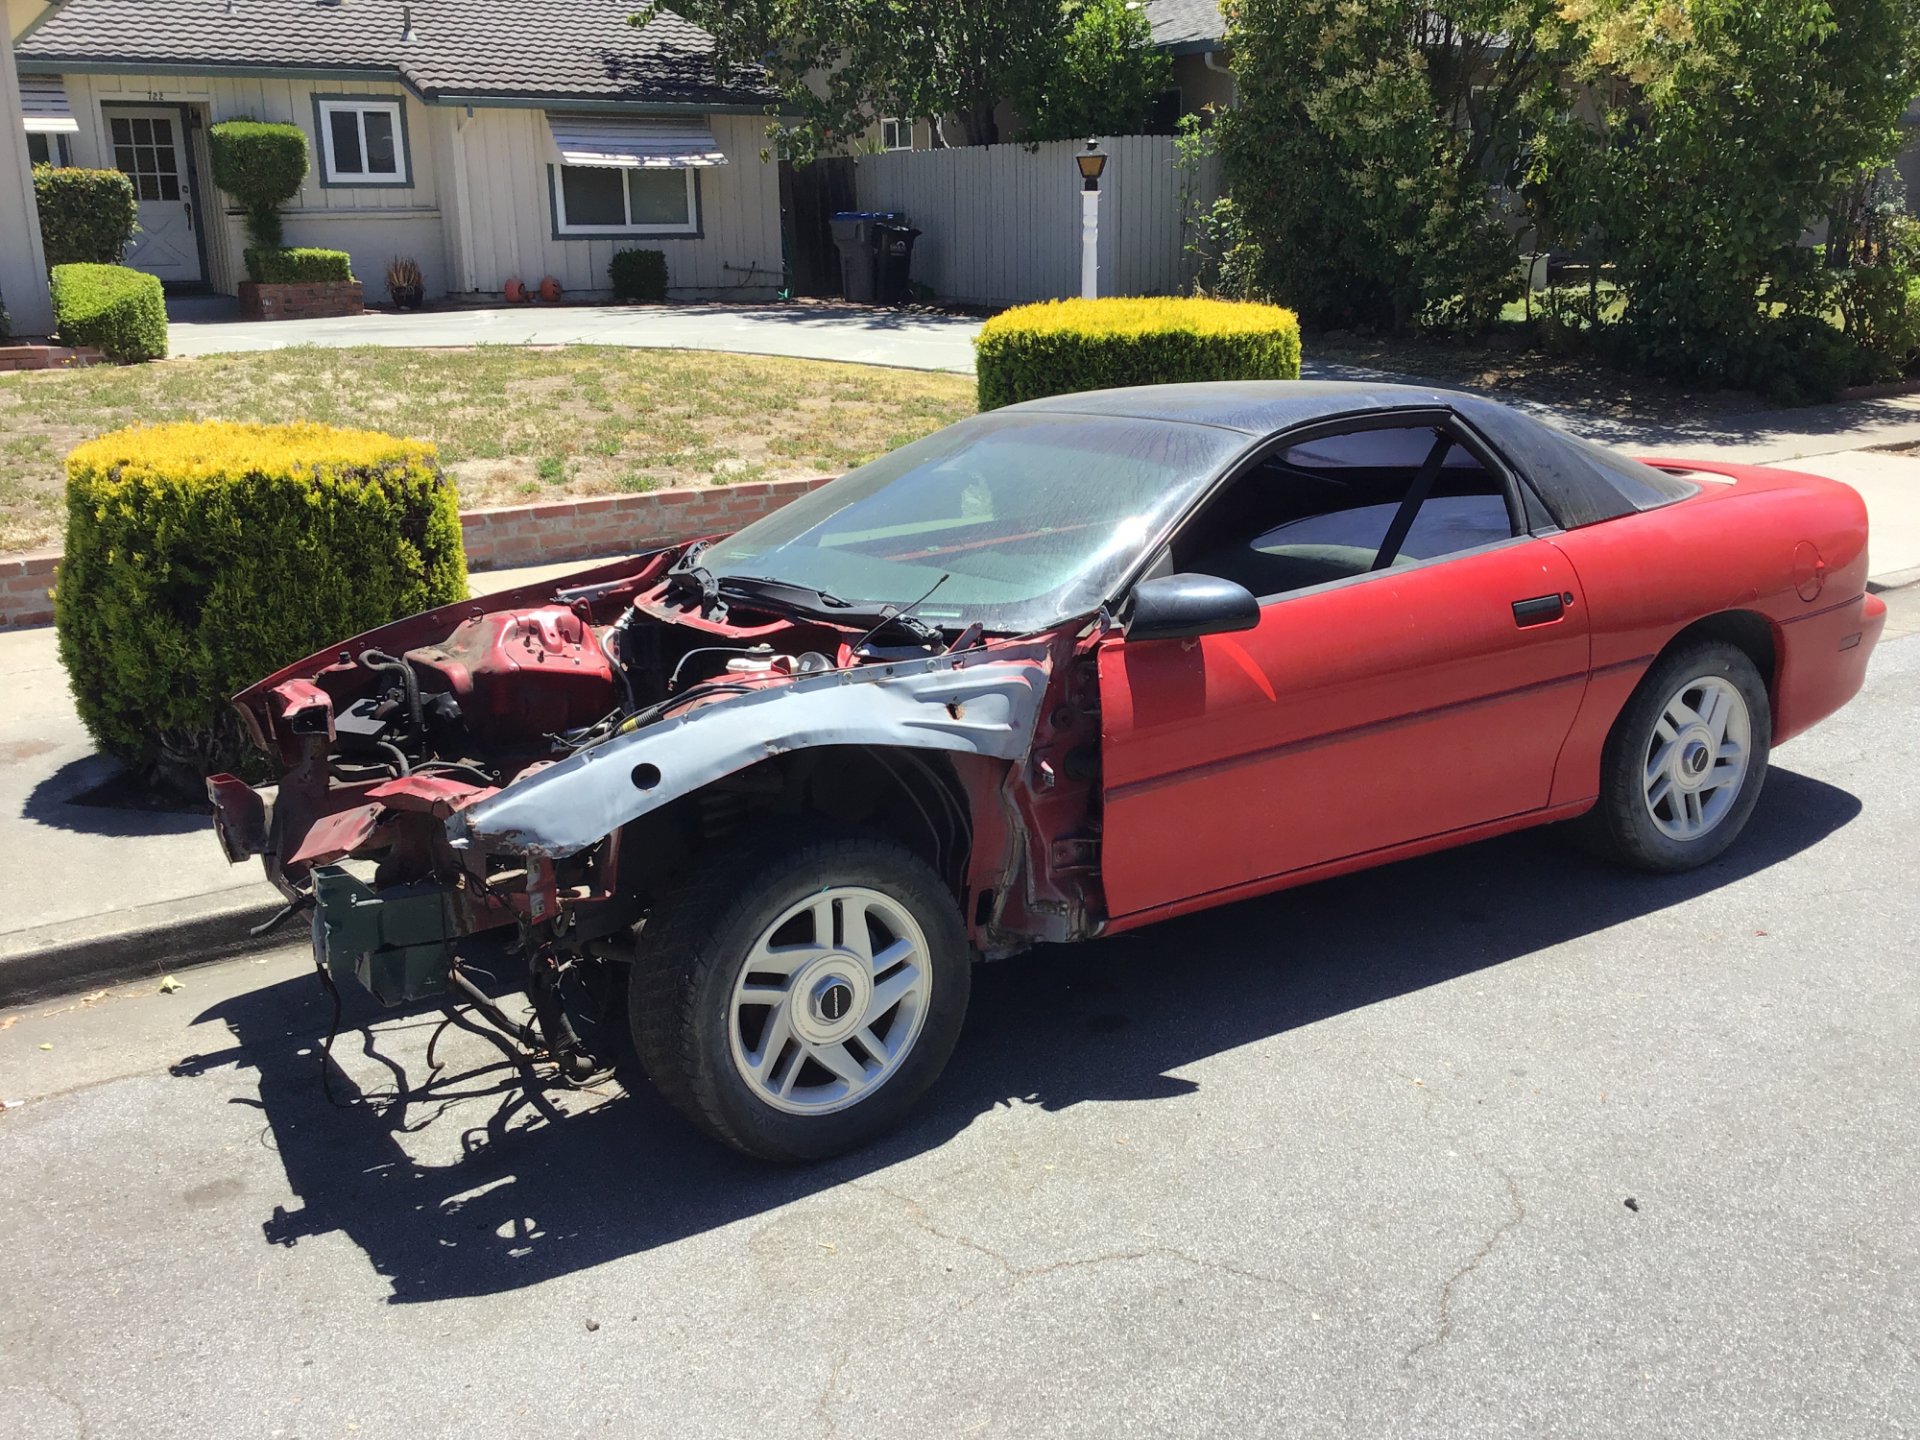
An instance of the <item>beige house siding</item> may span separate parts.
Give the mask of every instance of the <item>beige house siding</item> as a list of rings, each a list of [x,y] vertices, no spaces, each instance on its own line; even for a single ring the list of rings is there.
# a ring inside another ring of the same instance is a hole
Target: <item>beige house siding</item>
[[[768,298],[780,287],[782,271],[778,166],[760,159],[766,121],[760,116],[712,115],[708,123],[730,163],[698,172],[702,234],[693,237],[603,238],[555,238],[548,168],[558,169],[561,160],[541,110],[475,108],[470,119],[457,107],[448,112],[448,143],[456,212],[464,206],[471,251],[458,254],[463,283],[481,292],[498,292],[511,276],[532,284],[550,275],[572,294],[607,292],[607,264],[616,249],[653,248],[665,252],[672,298]]]
[[[236,206],[212,188],[205,126],[239,115],[298,125],[308,136],[314,163],[300,194],[283,208],[285,244],[346,250],[370,301],[385,301],[384,272],[389,258],[405,254],[420,263],[429,296],[468,292],[498,296],[510,277],[532,284],[551,274],[575,299],[607,296],[607,263],[616,249],[645,246],[665,251],[673,298],[770,299],[782,281],[778,165],[760,160],[765,122],[761,116],[712,115],[707,120],[730,163],[700,172],[701,235],[627,239],[555,238],[548,171],[561,163],[542,109],[426,105],[396,82],[69,73],[63,78],[80,130],[73,138],[74,164],[112,168],[105,118],[115,103],[187,105],[200,125],[190,131],[203,217],[210,211],[213,224],[204,236],[210,286],[234,294],[244,272],[245,229]],[[322,186],[314,114],[314,95],[391,96],[404,104],[410,187]]]

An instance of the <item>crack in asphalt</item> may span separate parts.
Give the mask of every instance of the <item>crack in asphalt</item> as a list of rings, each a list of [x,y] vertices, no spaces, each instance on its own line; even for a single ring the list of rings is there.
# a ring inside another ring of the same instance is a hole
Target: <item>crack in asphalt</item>
[[[1249,1270],[1225,1262],[1202,1258],[1173,1246],[1157,1245],[1060,1260],[1037,1266],[1020,1267],[1002,1253],[968,1237],[940,1229],[927,1214],[926,1208],[913,1198],[883,1186],[868,1184],[850,1184],[848,1188],[880,1194],[900,1205],[915,1226],[940,1239],[980,1254],[1000,1265],[1013,1283],[1065,1270],[1115,1262],[1138,1260],[1161,1254],[1199,1269],[1213,1270],[1258,1283],[1277,1286],[1303,1296],[1309,1293],[1301,1287],[1280,1277]]]
[[[837,1424],[828,1408],[837,1388],[841,1374],[851,1358],[851,1351],[843,1352],[834,1364],[826,1383],[814,1406],[815,1417],[825,1426],[823,1434],[829,1438],[838,1435]]]
[[[1498,1172],[1507,1186],[1514,1214],[1494,1229],[1475,1254],[1446,1281],[1440,1292],[1440,1322],[1436,1332],[1407,1351],[1401,1361],[1402,1368],[1410,1368],[1416,1356],[1428,1349],[1443,1344],[1450,1336],[1452,1328],[1451,1303],[1456,1286],[1491,1256],[1503,1238],[1519,1226],[1527,1216],[1514,1178],[1503,1170]]]

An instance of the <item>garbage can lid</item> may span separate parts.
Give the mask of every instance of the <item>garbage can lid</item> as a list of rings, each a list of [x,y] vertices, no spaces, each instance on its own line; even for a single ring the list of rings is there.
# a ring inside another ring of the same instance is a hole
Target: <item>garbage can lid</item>
[[[898,212],[877,212],[844,211],[834,213],[830,219],[837,222],[887,222],[904,221],[905,216]]]

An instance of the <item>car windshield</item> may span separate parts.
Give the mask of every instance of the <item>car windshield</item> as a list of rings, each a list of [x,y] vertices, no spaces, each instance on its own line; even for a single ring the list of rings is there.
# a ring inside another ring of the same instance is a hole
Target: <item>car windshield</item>
[[[1243,434],[1214,427],[1118,417],[1002,414],[975,417],[896,450],[812,492],[711,547],[697,561],[715,576],[776,580],[817,590],[861,606],[909,606],[947,577],[913,615],[948,630],[977,621],[990,630],[1031,632],[1090,611],[1110,595],[1151,538],[1217,473],[1252,442]]]

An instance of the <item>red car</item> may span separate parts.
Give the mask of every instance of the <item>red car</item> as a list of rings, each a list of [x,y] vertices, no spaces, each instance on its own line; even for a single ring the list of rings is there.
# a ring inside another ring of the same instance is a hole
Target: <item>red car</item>
[[[975,417],[891,453],[738,532],[402,620],[287,667],[235,699],[260,746],[284,771],[271,801],[229,776],[209,782],[228,856],[259,855],[295,910],[311,906],[322,979],[353,974],[389,1004],[440,991],[487,1014],[578,1081],[608,1064],[627,1025],[652,1083],[693,1123],[754,1156],[807,1160],[852,1148],[897,1121],[937,1077],[960,1033],[974,960],[1085,938],[1524,827],[1577,819],[1592,843],[1628,865],[1669,872],[1705,863],[1735,841],[1758,796],[1771,751],[1856,693],[1886,611],[1867,593],[1867,513],[1852,489],[1823,479],[1736,465],[1625,460],[1481,398],[1381,385],[1239,382],[1064,395]],[[471,973],[486,946],[524,958],[537,1026],[507,1018]]]

